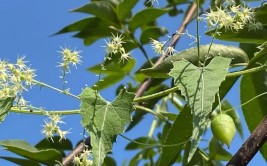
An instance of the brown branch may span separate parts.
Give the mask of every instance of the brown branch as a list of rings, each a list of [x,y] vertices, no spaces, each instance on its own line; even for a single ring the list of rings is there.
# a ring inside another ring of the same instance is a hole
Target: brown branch
[[[179,33],[183,33],[186,27],[194,17],[197,8],[197,4],[195,3],[193,3],[187,15],[183,21],[182,24],[177,31]],[[63,165],[66,166],[70,164],[73,158],[73,157],[78,155],[83,151],[84,147],[82,143],[81,143],[67,156],[63,159]],[[146,91],[150,84],[152,80],[152,78],[151,77],[147,77],[143,83],[141,84],[136,92],[136,97],[140,97]],[[176,44],[180,38],[180,35],[175,35],[169,45],[169,47],[175,47]],[[154,66],[156,66],[160,64],[165,58],[167,55],[168,54],[163,54],[157,61]]]
[[[90,149],[92,148],[90,142],[90,137],[88,137],[85,141],[83,140],[77,145],[73,151],[71,151],[71,153],[63,159],[62,165],[65,166],[69,166],[73,165],[72,162],[74,157],[80,155],[81,152],[86,148]]]
[[[180,27],[177,31],[177,33],[183,33],[185,29],[188,24],[193,18],[194,17],[197,6],[197,4],[195,3],[193,3],[187,15],[183,21],[181,26]],[[136,97],[140,97],[146,91],[150,84],[152,80],[152,78],[151,77],[147,77],[143,83],[140,86],[136,92]],[[169,47],[175,47],[175,46],[180,38],[180,35],[174,35],[171,42],[170,41]],[[160,58],[157,61],[154,66],[154,67],[158,65],[164,60],[167,55],[168,54],[162,54]]]
[[[236,153],[232,158],[227,164],[227,166],[244,166],[248,164],[254,156],[260,149],[267,139],[267,114],[264,119],[262,121],[252,133],[250,136],[242,146]]]

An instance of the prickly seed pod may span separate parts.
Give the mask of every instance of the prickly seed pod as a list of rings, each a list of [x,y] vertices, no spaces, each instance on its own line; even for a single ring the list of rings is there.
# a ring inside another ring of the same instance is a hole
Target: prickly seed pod
[[[235,134],[236,130],[235,125],[233,120],[229,115],[225,114],[220,114],[215,117],[214,118],[211,123],[211,129],[214,136],[220,141],[226,144],[228,147],[229,148],[231,142]]]

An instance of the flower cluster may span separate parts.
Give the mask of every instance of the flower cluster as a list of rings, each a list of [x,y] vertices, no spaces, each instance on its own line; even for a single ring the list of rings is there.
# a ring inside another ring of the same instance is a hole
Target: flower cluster
[[[156,40],[152,39],[151,39],[150,43],[152,48],[153,48],[154,52],[158,54],[162,54],[165,53],[169,55],[171,55],[175,53],[176,52],[178,52],[172,47],[166,47],[165,49],[165,46],[166,42],[164,41],[165,42],[160,42]]]
[[[72,50],[68,48],[60,48],[63,50],[58,52],[61,53],[62,59],[62,61],[59,65],[59,67],[62,67],[63,71],[69,71],[69,66],[72,65],[76,67],[76,65],[81,63],[82,61],[81,62],[81,57],[80,55],[81,51],[78,51],[74,49],[75,50]]]
[[[65,123],[61,120],[61,116],[60,115],[55,113],[53,114],[48,114],[47,112],[48,119],[50,120],[45,121],[45,125],[43,125],[43,128],[42,133],[45,134],[45,135],[47,139],[51,139],[53,142],[53,136],[56,134],[58,134],[60,138],[59,142],[60,141],[63,139],[65,139],[67,134],[69,134],[69,131],[65,131],[61,130],[61,128],[57,125],[60,124]]]
[[[209,12],[205,14],[203,19],[207,22],[209,29],[219,28],[219,29],[223,27],[227,30],[233,30],[237,31],[243,29],[247,27],[249,31],[252,30],[262,29],[262,24],[256,20],[255,15],[255,13],[251,8],[239,5],[237,7],[234,2],[235,1],[228,1],[225,3],[226,5],[223,9],[218,7],[217,6],[215,10],[210,9],[210,12]]]
[[[73,159],[73,164],[76,166],[92,166],[93,164],[92,156],[92,152],[89,150],[84,150],[79,156],[75,156]]]
[[[113,34],[113,36],[109,42],[106,41],[106,46],[105,46],[107,54],[110,55],[118,55],[118,54],[120,55],[120,59],[119,62],[121,62],[121,60],[124,64],[124,61],[130,59],[128,58],[132,58],[130,56],[130,52],[126,52],[122,44],[125,43],[122,39],[124,38],[120,35],[119,37],[119,35],[115,36]]]
[[[16,64],[9,63],[5,61],[0,60],[0,98],[12,97],[17,96],[18,93],[22,93],[23,90],[27,90],[27,88],[32,86],[34,84],[35,70],[32,69],[26,65],[26,61],[24,61],[25,56],[20,58],[18,58]]]

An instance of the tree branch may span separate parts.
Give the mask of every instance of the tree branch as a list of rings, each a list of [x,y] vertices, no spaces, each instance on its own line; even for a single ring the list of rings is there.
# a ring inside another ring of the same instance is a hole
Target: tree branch
[[[262,121],[252,133],[250,136],[242,146],[236,153],[232,158],[227,164],[227,166],[246,166],[254,156],[260,149],[267,139],[267,114],[264,119]]]

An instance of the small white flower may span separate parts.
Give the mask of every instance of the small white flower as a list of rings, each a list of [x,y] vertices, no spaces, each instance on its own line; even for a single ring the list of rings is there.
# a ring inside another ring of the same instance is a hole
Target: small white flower
[[[120,63],[122,60],[123,64],[126,59],[126,61],[130,60],[128,59],[132,57],[130,57],[130,52],[126,53],[122,53],[119,61]]]
[[[166,42],[160,42],[156,40],[152,39],[151,38],[151,43],[150,41],[151,45],[152,49],[153,47],[154,52],[160,54],[164,53],[164,46]]]

